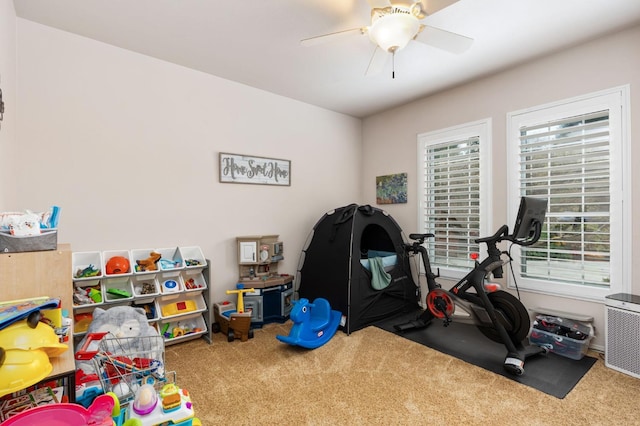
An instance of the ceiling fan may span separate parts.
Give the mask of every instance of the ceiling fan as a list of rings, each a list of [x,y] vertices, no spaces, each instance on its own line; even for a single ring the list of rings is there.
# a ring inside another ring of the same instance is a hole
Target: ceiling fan
[[[308,38],[301,40],[302,46],[311,46],[330,41],[357,33],[361,35],[368,35],[370,39],[376,46],[365,73],[367,75],[373,75],[381,72],[390,57],[394,58],[396,52],[402,49],[412,40],[424,43],[457,54],[464,52],[472,45],[473,39],[462,35],[421,23],[422,19],[458,1],[459,0],[427,0],[411,2],[404,2],[400,0],[367,0],[371,8],[371,25],[362,27],[349,29]],[[392,70],[392,78],[395,78],[395,70]]]

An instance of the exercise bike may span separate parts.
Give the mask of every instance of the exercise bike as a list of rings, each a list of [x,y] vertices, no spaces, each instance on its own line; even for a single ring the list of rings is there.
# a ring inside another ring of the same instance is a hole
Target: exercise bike
[[[503,266],[511,259],[508,252],[502,252],[496,244],[505,240],[522,246],[530,246],[539,240],[546,211],[547,201],[523,196],[513,234],[508,234],[508,226],[504,225],[492,236],[476,239],[476,243],[487,245],[487,257],[481,262],[475,261],[475,267],[450,289],[445,291],[435,280],[441,275],[432,271],[428,254],[423,244],[427,238],[433,238],[435,234],[410,234],[409,238],[414,241],[405,245],[406,252],[410,255],[420,255],[422,259],[428,288],[426,299],[426,308],[414,321],[393,326],[399,333],[426,327],[436,318],[442,320],[445,327],[454,321],[476,325],[483,335],[496,342],[504,344],[508,351],[503,366],[510,374],[523,375],[525,358],[549,352],[546,348],[526,345],[522,343],[527,336],[530,326],[529,314],[519,299],[507,292],[499,289],[499,285],[486,282],[487,277],[492,274],[494,278],[503,278]],[[453,315],[457,307],[468,315]],[[507,261],[503,260],[503,254],[507,257]]]

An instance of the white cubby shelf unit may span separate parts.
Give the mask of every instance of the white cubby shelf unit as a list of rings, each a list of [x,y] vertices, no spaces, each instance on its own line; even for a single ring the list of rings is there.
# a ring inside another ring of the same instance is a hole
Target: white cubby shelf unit
[[[198,246],[179,247],[170,248],[96,251],[76,252],[72,253],[74,339],[81,339],[86,332],[93,310],[98,307],[105,309],[114,306],[123,305],[139,307],[145,310],[148,322],[154,326],[165,339],[165,344],[172,344],[202,336],[211,344],[211,333],[210,326],[212,322],[210,308],[209,263]],[[127,259],[129,266],[128,271],[111,274],[106,274],[108,261],[116,255]],[[141,270],[137,267],[137,261],[149,259],[152,252],[159,253],[162,257],[156,264],[157,270]]]

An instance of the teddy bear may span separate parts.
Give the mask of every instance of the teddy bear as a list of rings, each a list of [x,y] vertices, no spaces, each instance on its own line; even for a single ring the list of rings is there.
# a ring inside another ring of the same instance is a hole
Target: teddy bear
[[[146,259],[136,260],[137,265],[136,270],[139,272],[152,271],[156,271],[158,268],[157,263],[161,258],[161,254],[154,251],[150,252],[150,257]]]
[[[163,363],[164,343],[157,330],[148,323],[144,309],[130,306],[115,306],[105,310],[99,307],[94,309],[92,321],[89,325],[85,336],[76,347],[78,351],[83,350],[91,352],[95,352],[108,345],[108,352],[120,354],[140,354],[147,358],[156,359]],[[95,363],[91,360],[82,360],[76,355],[76,370],[87,376],[96,373]],[[103,343],[89,340],[88,347],[84,348],[89,334],[107,332],[103,339],[108,339]]]

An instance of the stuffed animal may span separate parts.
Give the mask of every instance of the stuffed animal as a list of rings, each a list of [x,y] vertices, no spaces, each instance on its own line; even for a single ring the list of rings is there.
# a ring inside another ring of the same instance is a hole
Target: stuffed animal
[[[161,258],[161,254],[153,251],[150,253],[150,257],[146,259],[136,260],[137,265],[136,270],[139,272],[152,271],[156,271],[158,268],[157,263]]]
[[[163,339],[155,339],[159,334],[157,330],[148,323],[144,309],[127,306],[115,306],[106,310],[101,308],[95,308],[93,312],[93,318],[87,329],[87,335],[91,333],[109,332],[104,338],[117,341],[118,351],[123,353],[150,352],[155,352],[157,357],[161,357],[164,349]],[[76,361],[76,369],[82,369],[86,374],[94,371],[92,361]],[[75,348],[79,350],[84,347],[87,338],[86,335]]]

